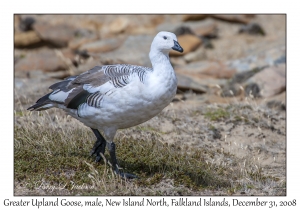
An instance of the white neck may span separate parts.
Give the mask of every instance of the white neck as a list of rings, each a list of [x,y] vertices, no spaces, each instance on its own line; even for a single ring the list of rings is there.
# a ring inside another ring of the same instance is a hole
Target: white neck
[[[163,52],[160,51],[156,49],[152,48],[149,54],[150,61],[151,61],[154,72],[157,68],[157,70],[163,66],[167,67],[171,67],[173,69],[170,62],[169,57],[169,51]]]

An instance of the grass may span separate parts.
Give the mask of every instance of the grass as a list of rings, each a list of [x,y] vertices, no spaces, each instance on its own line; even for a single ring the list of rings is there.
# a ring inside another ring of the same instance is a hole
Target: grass
[[[219,109],[207,111],[204,116],[209,119],[213,121],[217,121],[225,119],[229,116],[230,116],[229,112],[221,108],[219,108]]]
[[[62,133],[57,132],[57,129],[38,126],[28,129],[16,126],[14,131],[15,133],[15,160],[14,164],[15,172],[15,182],[26,182],[29,189],[33,190],[42,180],[50,185],[59,186],[60,183],[75,183],[78,185],[87,185],[91,186],[98,182],[96,193],[104,195],[107,193],[101,186],[103,181],[108,185],[113,178],[118,182],[110,170],[110,166],[106,165],[103,160],[100,164],[93,162],[94,158],[88,155],[93,142],[87,139],[94,139],[88,130],[80,129],[68,130]],[[219,188],[231,186],[229,181],[224,179],[224,172],[225,168],[205,162],[205,157],[210,151],[196,149],[189,151],[185,150],[178,145],[167,145],[155,140],[142,140],[125,139],[121,140],[117,139],[116,144],[118,145],[117,149],[120,165],[124,167],[124,171],[126,171],[137,174],[140,178],[133,182],[137,187],[148,187],[158,183],[164,179],[173,179],[175,186],[182,186],[198,190],[202,188]],[[66,190],[72,190],[72,185],[68,184]],[[109,159],[108,153],[104,158]]]
[[[29,112],[24,110],[21,104],[17,104],[15,114],[14,139],[14,169],[15,195],[206,195],[229,195],[244,194],[258,195],[263,194],[272,195],[285,194],[285,178],[269,173],[268,168],[261,163],[261,153],[267,151],[260,141],[258,145],[240,147],[234,140],[230,140],[230,135],[226,134],[224,139],[224,129],[221,123],[226,125],[232,123],[236,126],[260,127],[267,130],[277,129],[272,124],[264,123],[266,118],[273,115],[250,105],[208,106],[201,110],[191,110],[183,112],[164,112],[151,121],[137,127],[120,131],[115,140],[117,147],[117,156],[123,171],[137,174],[139,179],[125,181],[114,175],[111,169],[108,152],[104,153],[104,160],[99,163],[94,163],[94,157],[89,157],[89,152],[93,145],[95,138],[91,131],[80,123],[57,109],[41,112]],[[167,133],[161,132],[160,126],[162,121],[170,121],[176,129]],[[164,137],[173,135],[177,141],[165,141]],[[194,143],[189,146],[183,140],[187,138]],[[267,142],[271,146],[278,146],[275,140]],[[188,120],[179,114],[190,115]],[[200,143],[209,140],[207,145]],[[270,189],[266,193],[264,189]],[[257,149],[261,152],[256,153]]]

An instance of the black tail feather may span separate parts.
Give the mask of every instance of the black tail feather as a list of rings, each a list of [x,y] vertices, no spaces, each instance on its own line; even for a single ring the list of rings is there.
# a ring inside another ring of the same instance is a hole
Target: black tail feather
[[[26,110],[35,111],[33,110],[39,111],[47,109],[48,108],[43,108],[41,107],[48,104],[52,104],[50,98],[49,100],[49,95],[53,92],[49,93],[37,100],[36,104],[33,105]]]

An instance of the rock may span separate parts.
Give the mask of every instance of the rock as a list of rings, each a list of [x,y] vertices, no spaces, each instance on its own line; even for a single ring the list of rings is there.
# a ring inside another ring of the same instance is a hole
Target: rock
[[[225,84],[226,83],[226,79],[216,79],[207,75],[196,73],[187,72],[181,71],[175,71],[177,77],[178,85],[178,89],[182,91],[191,90],[194,92],[199,93],[204,93],[209,92],[209,89],[214,86],[218,85],[220,86]]]
[[[187,15],[183,15],[182,18],[183,21],[196,21],[205,19],[208,15],[204,14],[185,14]]]
[[[29,78],[33,79],[31,78],[40,79],[45,79],[49,77],[45,74],[46,73],[40,70],[33,70],[31,71],[15,71],[15,75],[14,73],[15,78]],[[21,86],[19,85],[18,85],[19,87]]]
[[[77,75],[89,70],[96,66],[103,65],[103,63],[101,63],[98,59],[94,59],[90,58],[91,59],[88,59],[86,63],[79,65],[74,71],[74,75]]]
[[[175,32],[177,28],[184,26],[184,24],[182,23],[161,23],[163,24],[159,24],[156,28],[156,33],[160,32],[161,31],[167,31],[175,33],[173,32]]]
[[[182,56],[197,49],[199,47],[201,43],[201,38],[200,40],[197,36],[189,34],[185,34],[177,37],[179,43],[184,50],[184,52],[182,53],[175,51],[170,51],[170,56]]]
[[[100,36],[102,38],[111,38],[117,36],[115,35],[123,34],[130,35],[147,34],[151,35],[155,34],[155,29],[157,25],[164,21],[165,16],[163,15],[124,15],[120,16],[110,15],[105,15],[106,19],[103,23],[103,24],[99,30]]]
[[[207,91],[207,86],[203,85],[200,83],[195,79],[186,75],[185,74],[180,72],[176,72],[177,82],[178,83],[177,85],[178,89],[182,91],[186,91],[191,90],[197,93],[206,93]]]
[[[58,51],[61,52],[61,56],[63,57],[63,60],[66,60],[66,59],[70,61],[67,62],[72,62],[71,63],[75,64],[76,62],[76,52],[73,50],[69,48],[64,48]],[[66,63],[67,61],[65,61]]]
[[[221,20],[235,23],[239,23],[248,24],[251,20],[253,17],[253,15],[245,15],[237,14],[231,15],[225,14],[227,15],[221,14],[212,14],[214,15],[209,15],[212,17],[216,19],[220,19]]]
[[[124,40],[125,39],[115,38],[111,38],[109,39],[105,39],[94,42],[91,42],[83,45],[78,49],[83,50],[87,50],[87,52],[97,53],[102,52],[106,52],[114,50],[121,46]]]
[[[70,48],[76,50],[74,49],[78,49],[81,45],[97,40],[98,37],[96,33],[92,31],[85,29],[79,29],[75,31],[75,37],[69,41],[68,46]]]
[[[232,78],[231,82],[234,83],[242,83],[244,82],[253,76],[257,73],[263,70],[266,67],[261,67],[263,68],[256,68],[249,71],[240,72],[235,74]]]
[[[14,15],[14,21],[13,19],[14,23],[14,31],[15,33],[19,33],[22,32],[19,27],[21,20],[21,16],[19,15]]]
[[[133,35],[138,35],[145,34],[152,35],[156,33],[156,29],[153,27],[131,27],[129,31],[128,30],[128,34]]]
[[[259,86],[261,96],[264,97],[268,97],[273,96],[282,92],[286,89],[286,73],[285,64],[281,64],[277,66],[273,66],[266,68],[252,77],[246,81],[246,84],[255,83]]]
[[[271,109],[275,109],[284,111],[286,110],[286,106],[283,102],[276,100],[270,100],[272,101],[268,101],[266,104],[267,107]]]
[[[90,57],[90,54],[85,50],[74,50],[74,53],[80,57],[81,58],[86,59]]]
[[[40,70],[33,70],[29,71],[16,71],[15,74],[15,79],[18,78],[23,78],[41,80],[46,80],[52,78],[60,79],[61,80],[69,76],[70,76],[69,72],[65,71],[49,72],[46,73]],[[21,85],[20,84],[16,84],[16,87],[17,85],[20,89]]]
[[[240,95],[241,91],[241,86],[243,86],[242,83],[246,81],[254,75],[263,70],[263,68],[258,68],[248,71],[237,73],[233,76],[229,83],[222,88],[222,91],[221,96],[224,97],[229,97],[236,96]],[[259,86],[255,83],[247,83],[243,89],[245,93],[246,96],[250,96],[256,98],[260,97],[260,90]]]
[[[240,73],[249,72],[247,71],[251,70],[251,66],[253,63],[257,63],[256,61],[257,57],[252,55],[253,56],[249,56],[245,58],[238,59],[236,60],[228,61],[228,65],[232,67],[233,68],[238,69],[236,70]]]
[[[68,46],[68,42],[74,38],[76,29],[66,24],[52,25],[51,25],[47,23],[37,22],[37,23],[33,25],[34,29],[43,41],[45,41],[57,47],[64,47]]]
[[[62,59],[59,58],[56,54],[54,50],[46,49],[42,49],[25,55],[24,58],[20,59],[15,65],[15,71],[23,71],[40,70],[48,72],[51,71],[56,71],[68,69],[68,66],[64,63]]]
[[[208,35],[212,36],[212,35],[216,36],[217,23],[213,20],[209,18],[202,21],[198,21],[196,22],[192,21],[186,22],[185,21],[184,26],[191,28],[195,35],[200,36],[208,36]]]
[[[228,84],[230,85],[225,85],[222,89],[221,93],[219,94],[223,97],[233,97],[237,96],[241,94],[241,89],[239,85],[237,84]]]
[[[249,83],[251,84],[247,84],[245,87],[245,92],[246,96],[250,96],[251,97],[256,98],[260,97],[260,90],[259,86],[255,83]]]
[[[265,45],[266,44],[262,42],[258,48],[258,46],[254,48],[251,50],[251,54],[245,57],[234,60],[228,61],[228,65],[240,72],[248,71],[252,69],[258,69],[263,68],[267,66],[270,66],[281,63],[285,63],[285,56],[286,54],[285,45],[279,44],[277,43]]]
[[[284,91],[281,93],[276,95],[262,100],[262,102],[266,104],[267,107],[273,109],[286,110],[286,91]]]
[[[62,80],[72,75],[70,73],[69,71],[57,71],[55,72],[47,72],[46,74],[49,78],[53,78]]]
[[[33,24],[37,21],[32,17],[24,17],[26,18],[22,18],[19,23],[19,26],[20,30],[25,32],[26,31],[33,30],[33,26],[32,28]]]
[[[129,20],[128,19],[123,17],[120,17],[116,19],[109,25],[109,29],[111,33],[116,34],[121,33],[125,31],[129,24]]]
[[[13,52],[14,56],[14,64],[15,64],[21,59],[25,57],[26,53],[26,51],[18,49],[19,48],[14,48],[14,54]]]
[[[206,58],[206,49],[205,49],[201,47],[199,47],[196,51],[188,53],[189,54],[184,55],[184,60],[188,63],[198,61],[207,59]]]
[[[283,55],[281,56],[274,61],[274,65],[283,64],[281,63],[286,63],[286,55]]]
[[[173,67],[178,66],[182,66],[186,65],[186,60],[185,62],[184,58],[180,57],[172,57],[171,56],[170,61]]]
[[[117,49],[111,52],[103,53],[99,54],[100,60],[111,60],[111,62],[116,63],[124,63],[131,64],[140,65],[148,67],[152,67],[149,57],[149,53],[152,41],[153,41],[153,35],[134,35],[127,37],[122,46],[121,46]]]
[[[213,139],[221,139],[222,137],[221,131],[213,126],[210,126],[209,129],[209,135],[211,135]]]
[[[15,33],[14,38],[14,46],[17,47],[28,47],[36,44],[41,43],[41,39],[40,38],[35,31],[27,31],[29,32],[19,33]]]
[[[194,33],[189,27],[185,26],[179,26],[181,27],[177,27],[174,32],[174,33],[176,36],[180,36],[185,34],[189,34],[193,35]]]
[[[199,21],[189,21],[182,23],[163,23],[157,26],[156,31],[156,32],[163,31],[169,31],[174,33],[177,35],[189,34],[193,34],[198,36],[202,36],[215,35],[216,31],[217,25],[215,21],[211,19],[205,19],[207,20]]]
[[[266,35],[264,31],[260,25],[256,23],[249,23],[249,24],[241,26],[239,30],[239,33],[245,33],[253,35],[260,35],[264,36]]]
[[[53,84],[60,81],[60,80],[50,78],[42,72],[39,74],[38,72],[37,74],[33,76],[33,75],[28,78],[19,78],[15,77],[14,79],[15,95],[14,93],[15,98],[15,102],[24,97],[27,99],[24,101],[27,105],[23,104],[24,108],[31,104],[27,104],[29,100],[33,100],[31,101],[34,102],[38,99],[38,96],[43,95],[48,93],[48,87]],[[33,74],[34,71],[29,72]]]
[[[188,73],[195,73],[202,74],[210,76],[214,78],[223,78],[228,79],[232,77],[236,72],[236,70],[228,67],[224,63],[211,61],[198,61],[200,62],[196,62],[190,63],[184,66],[179,66],[174,68],[177,70],[179,70]]]

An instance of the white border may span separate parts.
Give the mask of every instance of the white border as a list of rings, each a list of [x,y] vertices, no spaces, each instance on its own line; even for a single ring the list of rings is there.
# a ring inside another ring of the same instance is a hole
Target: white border
[[[298,9],[299,7],[296,1],[284,2],[279,3],[270,0],[264,1],[242,1],[238,0],[230,1],[215,0],[207,1],[172,1],[168,0],[152,1],[125,1],[119,2],[111,0],[107,1],[59,1],[55,0],[49,1],[37,1],[28,0],[24,1],[19,1],[2,3],[1,8],[1,70],[2,76],[0,86],[1,90],[1,135],[1,178],[0,186],[1,197],[0,201],[2,207],[4,198],[8,198],[14,200],[19,200],[21,197],[14,197],[13,194],[13,13],[20,13],[109,13],[214,13],[287,13],[287,92],[287,158],[288,162],[287,167],[287,197],[259,197],[260,200],[291,200],[296,198],[300,202],[299,155],[299,124],[299,90],[296,84],[299,84],[299,71],[300,67],[299,52],[299,22],[300,18]],[[70,200],[84,200],[88,197],[64,197]],[[237,199],[246,200],[253,200],[255,197],[236,197]],[[116,200],[120,200],[126,197],[109,197]],[[22,197],[25,200],[30,200],[32,197]],[[140,209],[140,207],[129,207],[132,209]],[[227,197],[228,201],[235,197]],[[46,197],[50,200],[56,197]],[[212,209],[219,209],[219,207],[209,208]],[[196,197],[188,197],[193,200]],[[33,197],[35,198],[42,199],[42,197]],[[220,198],[214,197],[215,201]],[[173,197],[167,197],[168,200]],[[137,199],[141,197],[134,197]]]

